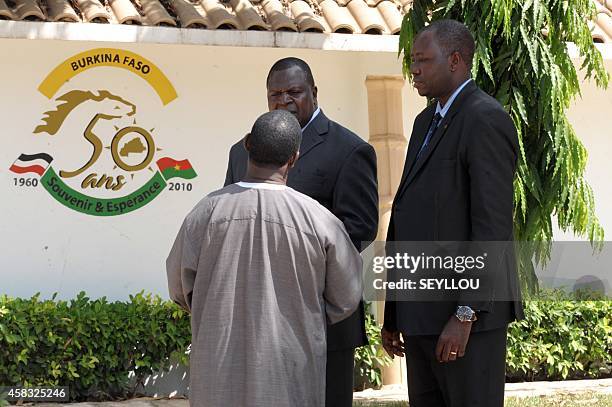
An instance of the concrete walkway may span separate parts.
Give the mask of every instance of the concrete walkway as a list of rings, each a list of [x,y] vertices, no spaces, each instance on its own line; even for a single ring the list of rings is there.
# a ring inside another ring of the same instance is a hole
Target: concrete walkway
[[[603,379],[599,380],[585,380],[550,382],[506,383],[505,397],[520,397],[550,395],[562,393],[569,393],[592,392],[602,394],[612,394],[612,379]],[[63,406],[78,407],[188,407],[188,401],[184,399],[164,399],[158,400],[150,398],[137,399],[119,402],[87,403],[57,404],[36,404],[37,407],[59,407]],[[400,385],[384,386],[381,390],[368,390],[354,393],[354,400],[364,402],[407,401],[407,389]]]
[[[601,379],[599,380],[575,380],[571,381],[539,382],[507,383],[505,387],[505,397],[511,397],[545,396],[563,393],[569,393],[592,392],[602,394],[612,394],[612,379]],[[407,391],[406,387],[399,385],[388,385],[379,390],[374,390],[370,389],[360,392],[354,393],[354,400],[371,402],[374,401],[407,401]]]

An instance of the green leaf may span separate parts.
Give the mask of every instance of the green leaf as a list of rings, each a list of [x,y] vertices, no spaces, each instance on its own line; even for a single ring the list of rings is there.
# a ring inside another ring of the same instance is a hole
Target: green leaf
[[[520,116],[525,123],[529,123],[529,121],[527,115],[525,104],[521,92],[518,88],[514,87],[512,89],[512,96]]]
[[[530,37],[524,24],[522,21],[519,27],[523,43],[526,48],[532,68],[537,78],[539,75],[538,64],[536,46]]]

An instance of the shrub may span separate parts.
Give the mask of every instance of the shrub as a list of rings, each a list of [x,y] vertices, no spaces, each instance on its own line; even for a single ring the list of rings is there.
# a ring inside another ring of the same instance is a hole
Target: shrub
[[[38,386],[60,385],[70,386],[70,400],[99,400],[131,397],[147,376],[168,368],[172,359],[187,364],[188,359],[185,353],[190,341],[189,315],[170,301],[162,301],[159,297],[140,293],[131,297],[127,302],[109,302],[104,298],[92,300],[81,293],[71,301],[40,300],[38,295],[28,299],[14,299],[0,296],[0,384],[5,385]],[[551,380],[592,377],[609,377],[612,365],[612,328],[610,324],[612,305],[609,301],[571,301],[567,298],[560,298],[554,301],[526,301],[526,319],[510,325],[508,339],[507,373],[510,380]],[[381,382],[380,366],[389,361],[380,346],[380,329],[371,315],[367,312],[366,327],[371,345],[357,349],[355,359],[355,374],[361,386],[379,386]]]
[[[527,301],[525,305],[526,318],[510,325],[508,334],[507,377],[510,381],[556,380],[609,377],[612,370],[612,328],[610,319],[612,315],[612,302],[606,300],[590,301],[575,300],[559,295],[563,298],[553,300]]]
[[[189,319],[186,313],[170,302],[164,302],[158,297],[140,294],[130,297],[129,302],[109,302],[104,298],[92,300],[81,293],[71,302],[50,300],[40,301],[38,294],[30,299],[10,299],[5,296],[0,298],[0,382],[4,385],[39,386],[50,385],[70,386],[70,400],[123,398],[130,396],[147,375],[165,368],[169,365],[168,357],[172,356],[187,364],[185,351],[190,341]],[[135,381],[128,378],[130,371],[135,375]]]

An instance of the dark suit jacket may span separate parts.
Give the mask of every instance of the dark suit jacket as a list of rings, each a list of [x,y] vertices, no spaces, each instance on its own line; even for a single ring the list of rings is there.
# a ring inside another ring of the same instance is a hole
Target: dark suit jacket
[[[433,135],[427,148],[417,160],[417,156],[435,112],[436,103],[432,103],[416,117],[408,148],[403,175],[393,203],[387,241],[513,241],[513,182],[517,159],[518,139],[512,120],[497,101],[479,89],[471,80],[458,95]],[[472,327],[473,332],[500,328],[523,315],[513,248],[503,253],[504,261],[495,288],[487,299],[457,301],[413,302],[387,301],[385,305],[385,327],[409,335],[438,335],[458,305],[468,305],[481,312]]]
[[[355,247],[360,251],[362,243],[372,241],[376,238],[378,223],[378,203],[376,157],[373,147],[349,130],[327,118],[322,112],[311,122],[303,133],[299,159],[289,173],[287,185],[294,189],[315,199],[342,221]],[[347,319],[328,327],[328,350],[344,350],[368,344],[365,330],[363,302],[357,311]],[[225,185],[240,181],[245,174],[248,160],[248,155],[241,140],[231,147]],[[363,270],[355,270],[360,276]]]

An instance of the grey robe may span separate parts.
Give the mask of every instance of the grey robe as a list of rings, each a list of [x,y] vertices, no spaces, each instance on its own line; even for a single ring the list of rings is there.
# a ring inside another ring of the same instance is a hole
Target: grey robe
[[[186,217],[167,260],[167,272],[171,299],[191,311],[192,345],[190,357],[190,406],[248,407],[311,407],[324,406],[325,393],[326,337],[326,316],[330,323],[335,323],[351,315],[357,307],[362,296],[361,259],[340,221],[316,201],[290,188],[270,189],[270,184],[251,184],[249,189],[241,183],[228,186],[205,197]]]

